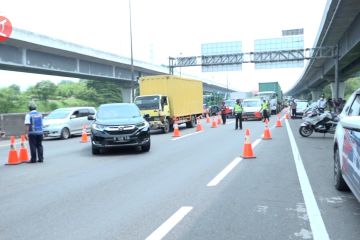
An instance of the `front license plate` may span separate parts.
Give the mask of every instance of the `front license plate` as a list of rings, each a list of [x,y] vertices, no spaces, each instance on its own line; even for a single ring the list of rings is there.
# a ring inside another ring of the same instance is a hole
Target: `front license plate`
[[[114,142],[126,142],[130,140],[130,137],[128,136],[124,136],[122,137],[114,137]]]

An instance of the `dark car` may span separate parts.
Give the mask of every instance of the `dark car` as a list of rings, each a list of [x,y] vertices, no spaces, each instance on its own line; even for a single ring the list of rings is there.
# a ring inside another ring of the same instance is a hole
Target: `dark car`
[[[94,120],[91,129],[92,154],[99,154],[102,149],[113,148],[136,147],[141,148],[141,151],[146,152],[150,151],[150,130],[148,122],[142,117],[139,109],[135,104],[127,103],[112,103],[108,104],[104,104],[99,107],[96,117],[92,116],[88,116],[89,120]]]

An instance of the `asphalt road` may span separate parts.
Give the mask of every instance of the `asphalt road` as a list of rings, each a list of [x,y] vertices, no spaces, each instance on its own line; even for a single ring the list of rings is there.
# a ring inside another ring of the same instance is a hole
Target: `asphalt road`
[[[4,141],[0,142],[0,239],[12,240],[31,239],[87,239],[150,239],[268,239],[314,239],[318,240],[335,239],[358,240],[360,236],[360,205],[350,192],[339,192],[332,186],[332,147],[333,135],[316,134],[306,139],[297,134],[300,120],[282,120],[282,127],[274,128],[276,118],[273,116],[269,124],[272,140],[260,140],[265,125],[257,121],[244,122],[243,130],[234,130],[234,121],[230,119],[227,125],[212,128],[203,121],[205,131],[197,133],[194,129],[181,128],[181,138],[172,138],[171,134],[152,134],[152,146],[150,152],[142,153],[132,150],[111,151],[98,156],[92,156],[90,143],[80,143],[80,138],[76,137],[66,140],[44,140],[45,163],[5,166],[9,148]],[[249,128],[252,146],[256,159],[240,159],[244,145],[245,128]]]

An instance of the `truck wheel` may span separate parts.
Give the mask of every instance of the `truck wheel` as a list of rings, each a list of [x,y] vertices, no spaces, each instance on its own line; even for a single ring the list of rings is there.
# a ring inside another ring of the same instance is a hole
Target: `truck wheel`
[[[163,130],[163,133],[168,133],[170,130],[170,124],[168,120],[166,118],[164,121],[164,126],[162,130]]]
[[[195,116],[191,116],[191,121],[187,122],[186,123],[186,127],[188,128],[192,128],[196,126],[196,117]]]

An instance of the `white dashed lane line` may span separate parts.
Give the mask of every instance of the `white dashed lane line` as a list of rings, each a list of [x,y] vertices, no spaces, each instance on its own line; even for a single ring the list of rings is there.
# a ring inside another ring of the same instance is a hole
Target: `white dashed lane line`
[[[190,206],[185,206],[183,207],[182,207],[176,212],[165,222],[159,227],[150,235],[144,240],[159,240],[163,238],[167,234],[194,208]]]

